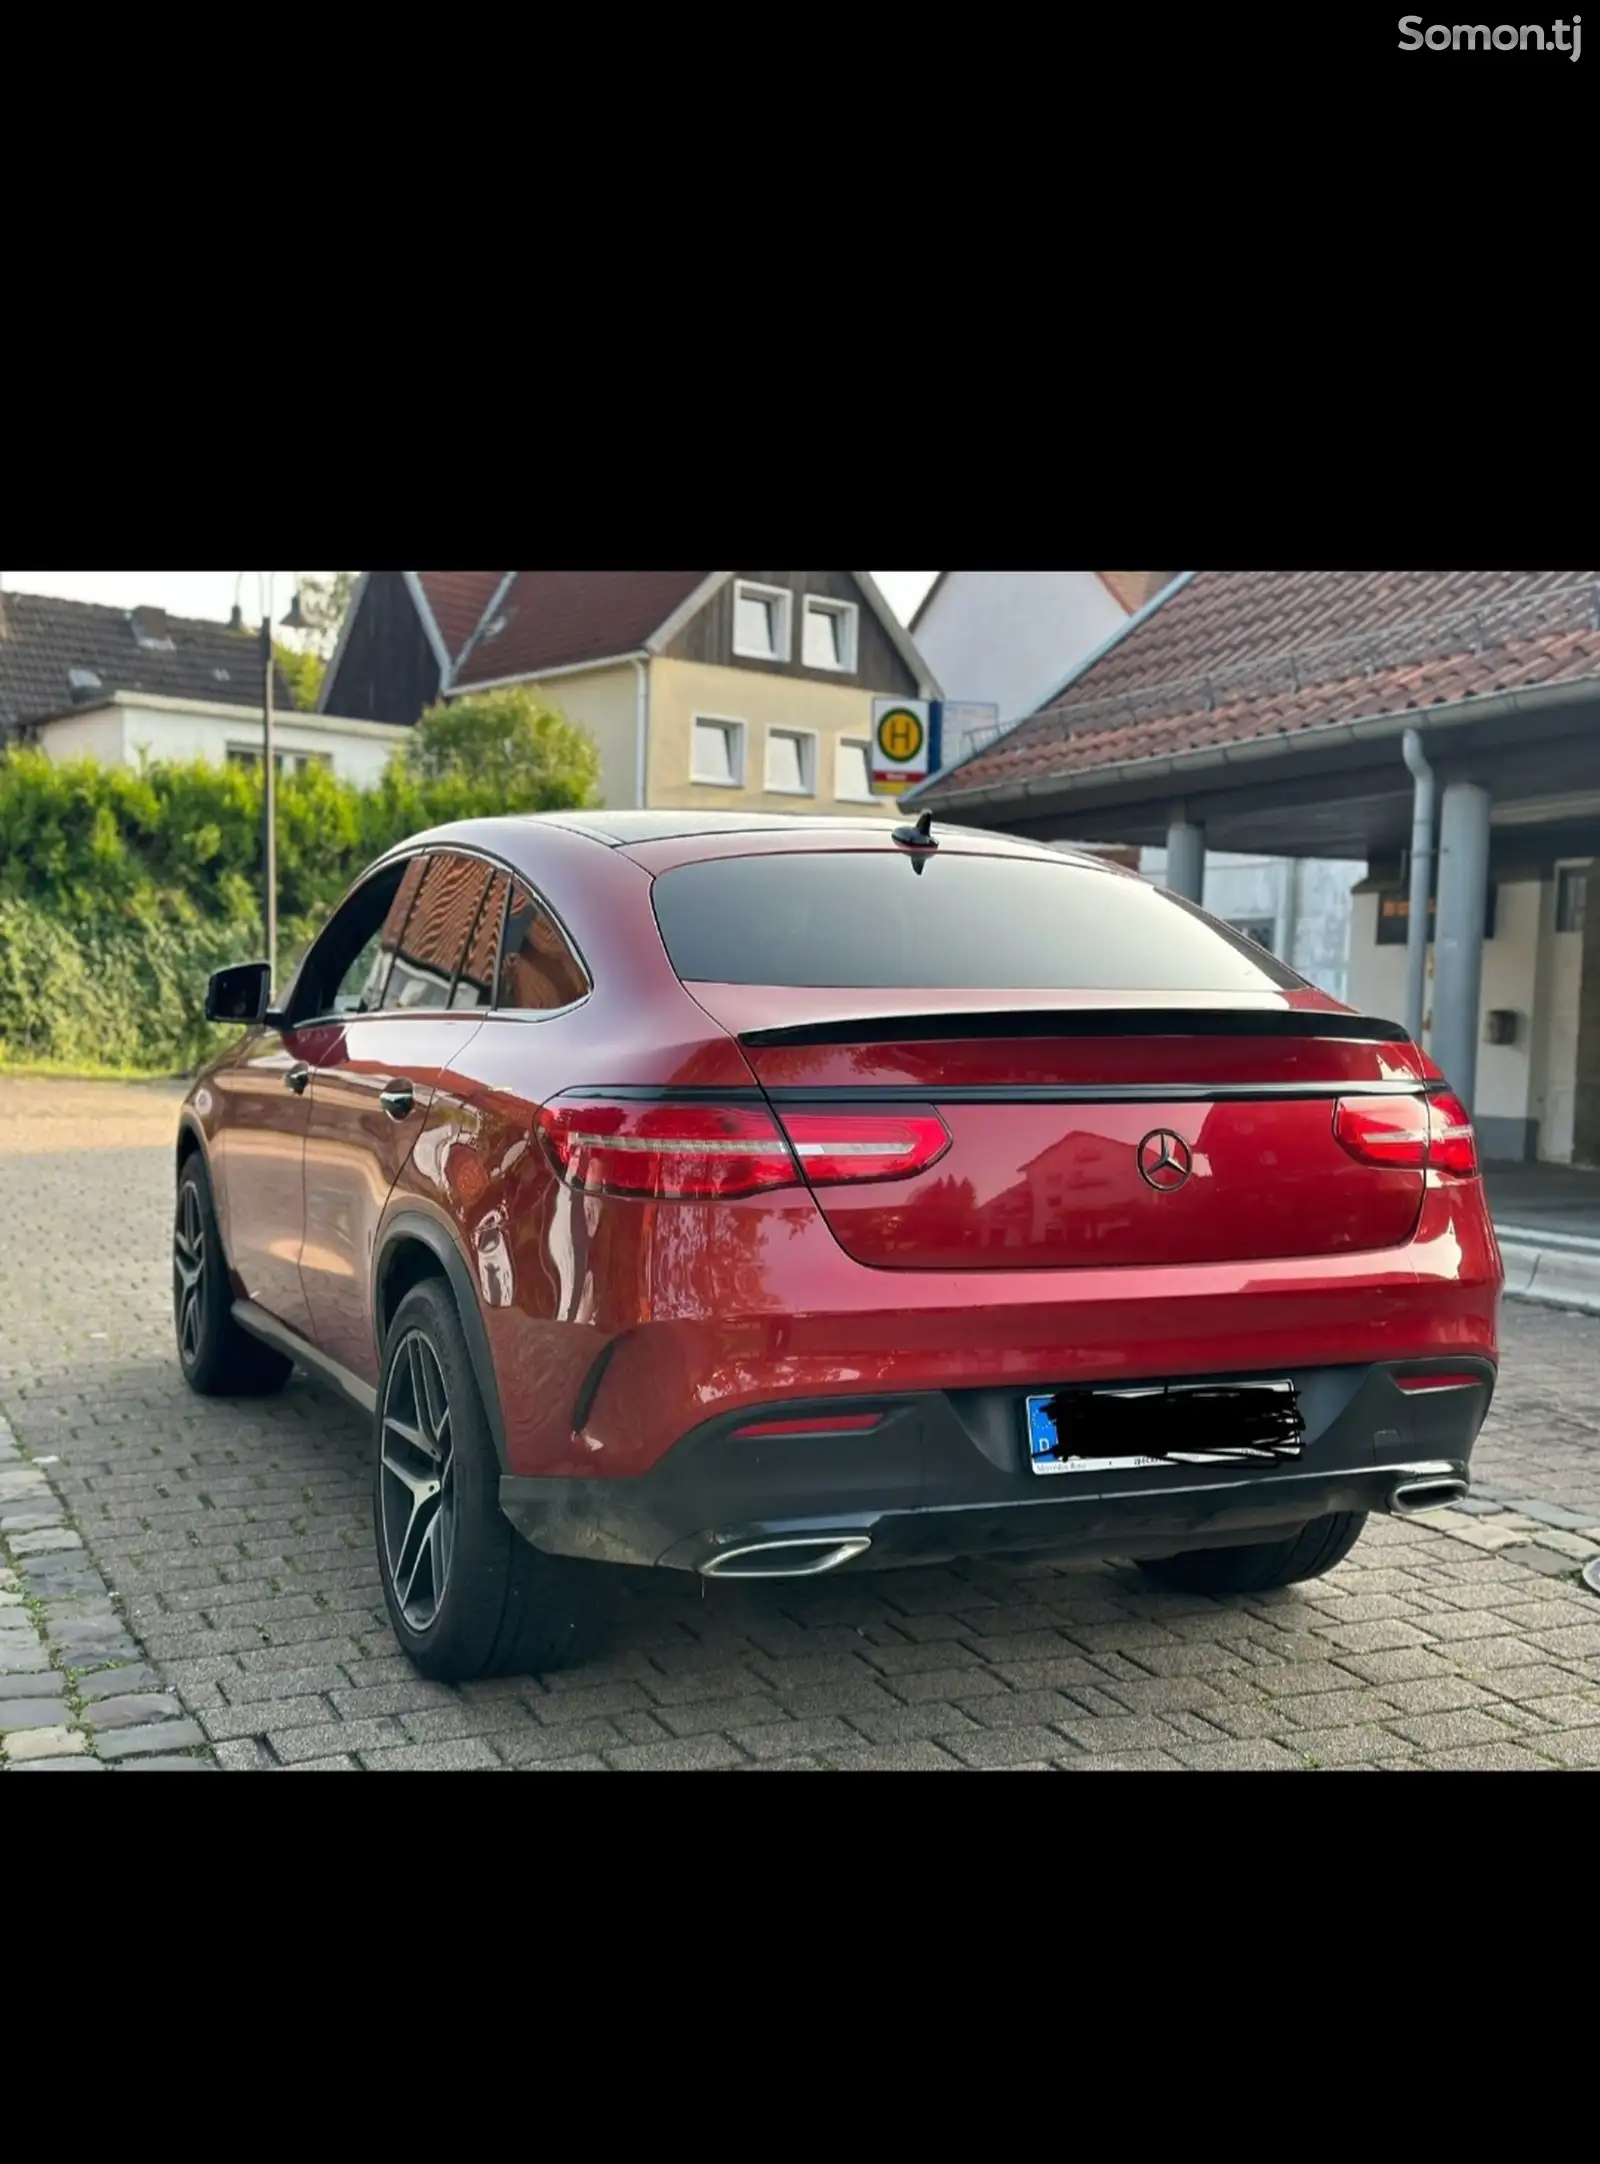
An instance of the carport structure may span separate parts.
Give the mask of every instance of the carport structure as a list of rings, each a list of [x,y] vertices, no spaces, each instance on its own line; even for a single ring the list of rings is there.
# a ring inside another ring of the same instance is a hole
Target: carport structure
[[[1431,1051],[1473,1109],[1489,1156],[1600,1163],[1600,924],[1587,920],[1588,867],[1600,850],[1600,572],[1243,572],[1186,572],[1020,724],[949,747],[956,759],[909,800],[939,817],[1041,838],[1167,847],[1170,884],[1203,902],[1207,849],[1353,860],[1351,1003],[1404,1019],[1412,836],[1418,786],[1403,750],[1408,730],[1434,796],[1432,946],[1423,1018]]]

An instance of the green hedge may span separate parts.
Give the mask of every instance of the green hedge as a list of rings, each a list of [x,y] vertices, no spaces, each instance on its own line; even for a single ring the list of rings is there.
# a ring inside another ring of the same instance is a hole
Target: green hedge
[[[86,1072],[111,1069],[174,1073],[193,1068],[227,1037],[202,1021],[203,990],[212,969],[260,954],[261,780],[254,769],[195,762],[120,769],[85,760],[57,764],[35,749],[0,753],[0,1064],[64,1064]],[[535,778],[519,791],[453,774],[424,779],[397,757],[377,787],[362,792],[320,767],[281,777],[276,797],[281,976],[285,978],[318,923],[367,862],[406,836],[451,819],[583,802],[585,791]]]
[[[207,1026],[202,1017],[203,986],[213,969],[260,955],[261,931],[256,912],[201,921],[193,911],[145,894],[124,913],[72,922],[31,902],[0,897],[0,1061],[14,1065],[51,1064],[90,1074],[98,1070],[175,1073],[191,1070],[227,1042],[230,1033]],[[304,948],[302,927],[285,926],[282,947],[286,959]]]

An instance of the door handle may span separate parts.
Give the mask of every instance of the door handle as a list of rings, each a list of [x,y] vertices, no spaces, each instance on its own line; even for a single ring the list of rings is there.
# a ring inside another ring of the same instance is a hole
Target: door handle
[[[309,1066],[304,1063],[298,1063],[287,1071],[284,1077],[285,1086],[298,1095],[303,1094],[309,1083],[312,1074]]]
[[[409,1081],[400,1081],[392,1084],[380,1093],[380,1103],[387,1114],[397,1121],[405,1119],[414,1109],[413,1087]]]

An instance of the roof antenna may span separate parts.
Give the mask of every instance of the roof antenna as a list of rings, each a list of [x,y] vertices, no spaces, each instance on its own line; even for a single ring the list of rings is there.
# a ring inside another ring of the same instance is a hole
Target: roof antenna
[[[914,826],[901,825],[895,829],[892,838],[898,843],[909,848],[924,850],[936,849],[938,845],[931,832],[933,814],[926,810],[921,813]]]

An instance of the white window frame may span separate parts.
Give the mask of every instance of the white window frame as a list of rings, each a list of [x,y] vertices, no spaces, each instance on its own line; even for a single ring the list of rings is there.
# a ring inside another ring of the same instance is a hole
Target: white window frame
[[[745,580],[736,580],[734,588],[732,631],[732,651],[738,657],[778,664],[788,664],[792,654],[793,628],[793,596],[789,589]],[[765,602],[775,602],[778,631],[777,645],[774,650],[750,648],[739,643],[739,601],[746,596]]]
[[[1600,899],[1600,864],[1593,858],[1560,859],[1555,863],[1552,900],[1552,928],[1560,936],[1582,936],[1581,927],[1578,932],[1561,933],[1561,892],[1564,875],[1579,874],[1585,879],[1585,915],[1590,901],[1587,891],[1588,886],[1595,885]]]
[[[314,764],[323,764],[333,769],[332,755],[325,752],[304,751],[293,747],[287,749],[275,747],[274,754],[275,773],[280,777],[298,774]],[[230,743],[226,747],[226,763],[248,770],[260,770],[264,758],[261,745]]]
[[[876,803],[878,799],[870,786],[871,764],[871,738],[842,735],[835,742],[834,801],[849,803]],[[841,757],[846,748],[859,749],[862,753],[868,782],[864,795],[845,791],[841,784]]]
[[[802,666],[835,674],[852,675],[857,671],[859,644],[859,608],[855,603],[833,599],[825,595],[808,595],[804,596],[800,653]],[[845,658],[837,662],[821,663],[810,660],[806,652],[805,621],[813,612],[843,619],[848,629],[844,641]]]
[[[818,765],[818,732],[808,728],[786,725],[770,725],[766,732],[763,763],[763,782],[766,793],[815,797],[817,793]],[[801,748],[800,764],[805,785],[798,789],[775,785],[770,780],[770,748],[775,738],[794,740]]]
[[[718,714],[697,712],[692,715],[690,777],[692,782],[705,786],[741,789],[745,786],[748,732],[744,719]],[[700,772],[695,765],[696,733],[701,725],[733,731],[738,760],[730,759],[730,765],[736,764],[736,772],[729,778],[708,776]]]

